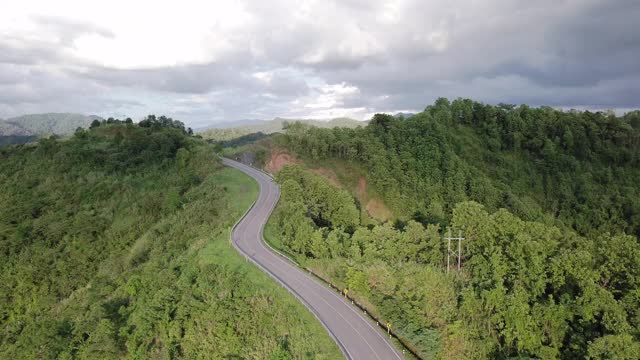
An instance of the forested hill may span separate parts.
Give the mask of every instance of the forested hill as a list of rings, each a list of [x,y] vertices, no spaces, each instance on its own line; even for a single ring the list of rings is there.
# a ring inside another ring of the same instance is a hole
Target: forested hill
[[[240,257],[229,244],[229,229],[255,199],[258,189],[254,181],[238,171],[224,168],[207,143],[190,136],[182,123],[169,118],[150,116],[137,125],[116,119],[94,123],[90,130],[80,129],[68,140],[40,139],[38,143],[0,147],[0,308],[0,359],[233,358],[336,358],[341,353],[312,315],[288,293]]]
[[[274,140],[279,148],[271,154],[282,154],[286,147],[297,164],[285,166],[275,175],[282,192],[275,214],[267,226],[267,239],[296,260],[341,287],[377,316],[390,322],[398,334],[408,340],[426,358],[463,359],[640,359],[640,351],[640,173],[640,112],[632,112],[620,118],[608,113],[560,111],[545,107],[487,105],[467,100],[440,100],[409,119],[377,114],[364,129],[321,129],[295,124]],[[361,200],[365,188],[354,189],[349,183],[365,184],[391,208],[392,216],[386,220],[370,219]],[[462,234],[460,271],[455,253],[450,259],[453,266],[448,270],[446,236]]]
[[[355,163],[366,170],[366,176],[397,214],[405,218],[427,219],[431,222],[447,224],[454,204],[467,200],[475,200],[492,211],[504,207],[526,220],[558,221],[582,234],[597,232],[626,233],[640,236],[640,162],[640,112],[631,112],[620,118],[612,114],[555,110],[549,107],[533,108],[524,105],[519,107],[507,105],[491,106],[464,99],[452,101],[440,99],[433,105],[408,119],[401,119],[381,114],[376,115],[367,127],[356,129],[317,129],[295,124],[287,133],[287,147],[310,160],[333,159]]]

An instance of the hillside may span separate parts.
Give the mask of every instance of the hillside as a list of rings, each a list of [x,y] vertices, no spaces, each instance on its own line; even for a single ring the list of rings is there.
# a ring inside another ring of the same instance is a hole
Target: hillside
[[[455,204],[467,200],[474,200],[494,211],[503,207],[528,220],[541,220],[564,225],[584,235],[601,232],[626,232],[640,237],[640,205],[636,200],[640,195],[640,186],[633,179],[640,178],[640,129],[634,126],[638,112],[620,118],[602,113],[561,112],[550,108],[498,107],[473,102],[469,100],[457,100],[452,103],[444,100],[405,121],[384,115],[375,116],[367,128],[352,130],[306,128],[302,126],[291,128],[283,142],[287,148],[312,162],[331,160],[353,164],[365,169],[368,183],[385,196],[385,201],[401,218],[426,217],[445,226]]]
[[[322,128],[329,128],[338,127],[353,128],[365,125],[366,123],[347,118],[337,118],[326,121],[318,120],[294,119],[275,118],[269,121],[258,121],[249,125],[229,127],[230,124],[223,124],[224,128],[214,128],[205,130],[199,133],[203,138],[218,141],[228,141],[246,135],[260,132],[266,134],[270,134],[278,132],[283,132],[286,124],[297,122],[303,123],[307,125]]]
[[[0,149],[0,251],[3,260],[0,264],[0,358],[83,359],[141,358],[337,358],[341,353],[311,313],[267,276],[243,260],[229,244],[229,229],[254,200],[258,191],[256,183],[238,171],[224,168],[214,154],[210,145],[189,136],[179,122],[148,119],[139,125],[123,122],[104,123],[90,130],[77,132],[68,140],[43,139],[32,145],[11,146]]]
[[[556,110],[546,107],[491,106],[464,99],[452,101],[442,99],[407,120],[379,113],[362,129],[322,129],[295,124],[282,136],[276,137],[264,163],[272,166],[274,157],[282,158],[276,178],[282,186],[281,200],[267,228],[268,240],[306,266],[345,288],[374,313],[391,320],[400,334],[412,342],[426,358],[471,359],[516,358],[599,358],[636,359],[640,357],[640,296],[640,183],[640,112],[633,112],[619,118],[612,114]],[[461,271],[456,271],[457,256],[452,258],[454,266],[448,273],[445,240],[449,232],[463,235]],[[389,218],[377,218],[368,215],[366,199],[378,199],[392,212]]]

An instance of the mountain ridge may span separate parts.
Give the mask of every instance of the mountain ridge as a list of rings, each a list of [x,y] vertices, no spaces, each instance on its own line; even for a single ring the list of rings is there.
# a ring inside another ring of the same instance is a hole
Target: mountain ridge
[[[37,114],[27,114],[15,117],[0,120],[0,136],[40,136],[52,134],[59,135],[67,135],[71,134],[79,127],[88,127],[93,120],[102,120],[102,118],[96,115],[86,115],[75,113],[41,113]]]
[[[277,117],[276,118],[251,125],[247,125],[231,127],[213,127],[199,132],[204,138],[219,141],[229,140],[253,133],[261,132],[266,134],[270,134],[283,131],[285,123],[300,122],[312,126],[323,128],[342,127],[355,128],[359,126],[365,126],[367,122],[344,117],[335,118],[327,120],[299,119],[293,119]]]

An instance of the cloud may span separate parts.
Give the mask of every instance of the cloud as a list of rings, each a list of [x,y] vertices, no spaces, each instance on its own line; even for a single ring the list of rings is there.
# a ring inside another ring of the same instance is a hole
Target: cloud
[[[629,0],[502,1],[471,2],[460,0],[325,1],[313,0],[235,1],[170,3],[113,1],[108,3],[49,2],[26,0],[24,6],[6,6],[0,16],[0,117],[57,110],[97,113],[107,116],[124,113],[133,117],[163,112],[192,124],[247,118],[352,116],[362,118],[377,111],[420,110],[438,97],[470,97],[480,101],[567,107],[638,108],[640,69],[640,24],[640,2]]]
[[[100,27],[85,20],[79,20],[59,18],[48,16],[34,16],[34,21],[38,24],[39,28],[54,36],[57,43],[64,46],[71,46],[75,40],[82,36],[89,35],[95,35],[106,38],[113,38],[114,36],[113,32],[105,28]]]

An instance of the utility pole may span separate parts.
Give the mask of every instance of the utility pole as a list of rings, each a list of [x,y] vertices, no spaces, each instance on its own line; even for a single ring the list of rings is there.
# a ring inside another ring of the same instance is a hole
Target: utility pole
[[[464,239],[461,235],[461,231],[459,231],[458,236],[454,238],[451,233],[451,229],[448,230],[448,236],[444,238],[447,242],[447,274],[450,270],[450,260],[451,256],[457,257],[458,262],[457,265],[459,271],[461,267],[461,243]],[[457,251],[451,249],[451,240],[458,240],[458,247]]]

